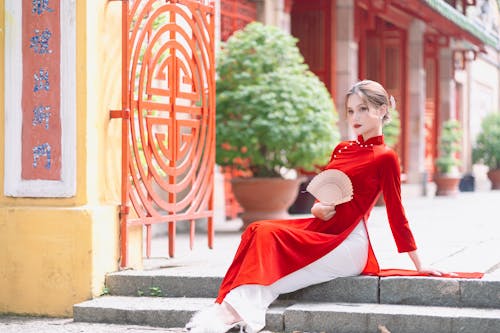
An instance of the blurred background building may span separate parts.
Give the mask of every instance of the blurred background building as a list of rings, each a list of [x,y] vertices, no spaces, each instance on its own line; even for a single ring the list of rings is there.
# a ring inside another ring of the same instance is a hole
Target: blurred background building
[[[471,157],[471,150],[482,119],[485,115],[499,110],[499,1],[489,0],[418,0],[414,1],[364,0],[217,0],[216,7],[220,15],[220,40],[226,40],[235,31],[254,21],[277,26],[289,32],[298,39],[298,45],[312,71],[321,78],[330,91],[340,116],[339,127],[344,138],[352,137],[343,119],[344,94],[353,83],[362,79],[370,79],[380,81],[396,99],[401,122],[401,133],[396,148],[401,158],[403,178],[408,190],[413,183],[415,193],[427,192],[426,185],[432,181],[435,170],[435,161],[438,155],[437,145],[442,123],[450,119],[459,119],[463,129],[461,160],[461,172],[465,174],[474,172]],[[479,169],[479,177],[483,177],[484,170]]]

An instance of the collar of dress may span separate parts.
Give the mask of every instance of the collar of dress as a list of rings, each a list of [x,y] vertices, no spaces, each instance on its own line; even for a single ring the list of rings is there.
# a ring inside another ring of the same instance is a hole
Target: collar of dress
[[[384,144],[384,136],[382,135],[372,137],[365,141],[362,135],[359,135],[357,138],[356,142],[359,144],[366,145],[370,144],[371,145],[379,145]]]

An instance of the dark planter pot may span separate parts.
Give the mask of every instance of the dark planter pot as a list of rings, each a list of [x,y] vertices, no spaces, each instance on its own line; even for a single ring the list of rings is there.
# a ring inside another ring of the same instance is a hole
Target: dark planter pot
[[[288,211],[291,214],[311,214],[311,209],[314,204],[315,200],[314,196],[309,193],[306,189],[311,180],[314,178],[314,174],[310,176],[305,176],[304,181],[300,185],[298,194],[296,199],[290,207]]]
[[[470,174],[465,174],[461,179],[459,185],[459,190],[462,192],[471,192],[475,191],[475,178],[472,174],[468,173]]]
[[[500,169],[493,169],[488,172],[487,175],[492,184],[491,189],[494,190],[500,190]]]
[[[459,189],[460,177],[449,176],[443,175],[438,175],[434,179],[437,187],[436,192],[436,196],[451,196],[455,195],[459,193]]]
[[[290,218],[288,210],[295,200],[297,196],[300,183],[305,180],[301,178],[292,180],[279,178],[236,178],[232,180],[232,187],[234,195],[236,199],[244,210],[241,216],[243,222],[242,231],[251,223],[255,221],[271,219],[286,219]]]

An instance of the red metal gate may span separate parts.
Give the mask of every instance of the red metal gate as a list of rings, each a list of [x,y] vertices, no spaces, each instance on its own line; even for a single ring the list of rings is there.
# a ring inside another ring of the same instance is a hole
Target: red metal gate
[[[122,3],[123,38],[122,110],[111,112],[111,117],[122,118],[122,182],[121,235],[121,267],[126,267],[128,263],[127,237],[129,228],[135,225],[145,226],[146,232],[146,255],[151,256],[152,224],[168,223],[169,255],[174,257],[176,223],[190,223],[190,246],[193,246],[196,219],[208,219],[208,247],[213,248],[213,187],[215,160],[215,71],[214,48],[214,6],[203,2],[184,0],[129,0]]]

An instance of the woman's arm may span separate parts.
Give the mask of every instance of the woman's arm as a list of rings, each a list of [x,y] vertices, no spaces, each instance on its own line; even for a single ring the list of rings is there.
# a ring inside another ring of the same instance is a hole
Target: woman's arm
[[[418,254],[417,250],[414,250],[407,253],[414,264],[417,271],[421,273],[425,273],[436,276],[441,276],[446,273],[444,273],[444,272],[430,267],[426,267],[422,266],[422,263]]]
[[[418,272],[437,276],[441,276],[446,273],[439,270],[422,265],[413,236],[408,223],[401,200],[401,191],[399,161],[394,152],[391,153],[384,156],[383,163],[383,167],[381,172],[382,186],[388,217],[392,232],[398,248],[398,252],[407,252],[415,267]]]
[[[402,204],[401,193],[400,167],[397,155],[392,151],[386,151],[378,160],[378,166],[382,190],[386,206],[387,215],[390,227],[399,253],[415,251],[417,247],[412,233]]]

